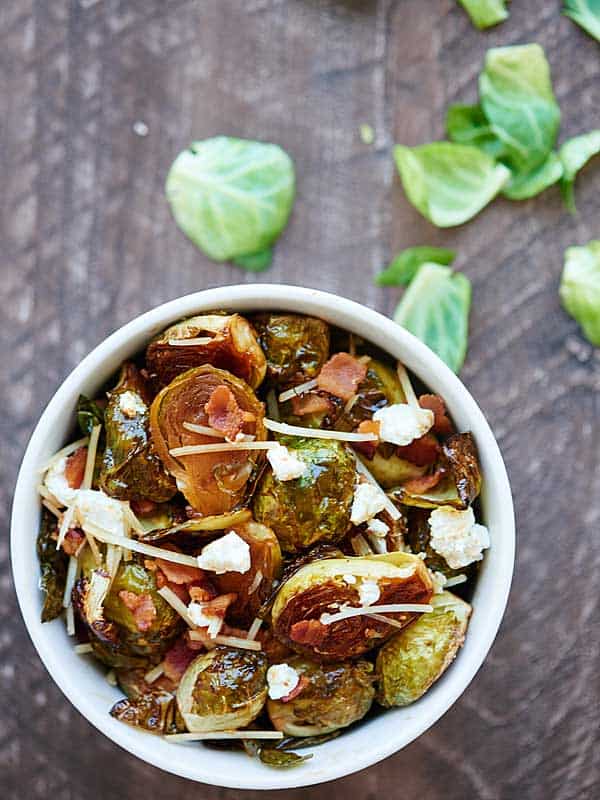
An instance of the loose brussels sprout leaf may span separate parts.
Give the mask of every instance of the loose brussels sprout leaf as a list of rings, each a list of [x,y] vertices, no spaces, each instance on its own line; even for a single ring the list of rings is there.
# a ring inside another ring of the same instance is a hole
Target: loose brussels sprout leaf
[[[142,541],[150,543],[180,539],[182,534],[193,538],[203,539],[217,531],[223,531],[252,520],[252,513],[247,509],[241,509],[228,514],[204,517],[193,517],[185,521],[169,527],[151,529],[140,537]]]
[[[438,227],[449,227],[462,224],[476,215],[494,198],[509,179],[510,173],[508,169],[477,148],[452,142],[435,142],[411,148],[399,145],[394,148],[394,156],[407,198],[422,215]]]
[[[166,183],[166,193],[177,224],[188,237],[211,258],[217,261],[234,260],[239,261],[269,249],[285,227],[292,208],[295,190],[294,166],[289,156],[277,145],[221,136],[194,143],[178,156],[171,167]]]
[[[479,85],[481,105],[494,133],[503,144],[505,151],[503,160],[515,174],[527,174],[547,160],[554,146],[560,122],[560,110],[553,93],[549,66],[542,48],[536,44],[494,48],[487,51],[484,69],[480,76]]]
[[[77,419],[79,427],[83,435],[89,436],[95,426],[104,424],[104,410],[98,403],[81,394],[78,399],[77,404]]]
[[[335,614],[345,604],[356,607],[361,605],[359,591],[360,585],[365,581],[376,582],[379,590],[378,604],[427,603],[432,593],[431,579],[421,559],[406,553],[395,552],[384,555],[361,558],[352,557],[319,560],[303,567],[281,585],[274,602],[271,615],[274,634],[285,644],[295,650],[323,661],[333,661],[356,657],[378,645],[396,631],[396,627],[364,615],[347,618],[326,624],[320,621],[323,614]],[[398,622],[406,625],[415,618],[415,612],[402,612],[386,615]],[[349,583],[343,576],[355,576],[355,583]]]
[[[329,733],[320,735],[297,737],[286,737],[273,745],[273,749],[280,750],[294,750],[303,749],[309,747],[314,747],[332,740],[340,736],[342,731],[338,729]]]
[[[273,259],[273,248],[268,248],[264,250],[250,255],[236,257],[233,261],[236,265],[240,266],[249,271],[254,272],[260,272],[270,267]]]
[[[586,134],[569,139],[560,148],[559,155],[563,168],[563,174],[561,184],[561,189],[565,204],[572,213],[576,213],[574,190],[576,175],[592,157],[600,153],[600,130],[595,130]],[[600,28],[600,3],[598,8],[599,20],[599,30]]]
[[[433,509],[445,505],[460,509],[465,507],[463,502],[460,497],[455,483],[451,476],[446,476],[435,488],[420,494],[408,491],[402,487],[396,487],[390,493],[392,497],[396,502],[409,507],[414,507],[426,509]]]
[[[297,457],[307,465],[308,469],[305,475],[297,479],[279,482],[271,470],[266,471],[259,483],[253,501],[254,519],[273,529],[284,552],[292,553],[320,542],[338,543],[344,536],[349,526],[355,479],[355,461],[350,452],[338,441],[292,437],[281,437],[281,442]]]
[[[277,386],[294,385],[307,381],[316,377],[329,356],[330,338],[329,326],[322,320],[313,317],[290,314],[264,314],[256,316],[253,320],[259,333],[259,340],[267,360],[267,375],[269,382]]]
[[[463,105],[457,104],[449,107],[446,118],[446,128],[449,139],[456,143],[475,146],[495,159],[500,159],[505,153],[504,145],[496,136],[480,105]],[[438,263],[445,263],[433,258],[428,260]]]
[[[468,278],[461,273],[453,273],[450,268],[434,264],[424,264],[404,294],[394,314],[394,320],[426,344],[455,372],[459,371],[466,356],[468,336],[468,321],[471,302],[471,286]]]
[[[301,756],[292,752],[262,747],[258,755],[262,763],[268,766],[278,768],[290,768],[298,766],[312,758],[312,754],[309,754]]]
[[[245,382],[226,371],[205,365],[187,371],[179,376],[161,391],[152,404],[150,419],[151,433],[156,450],[169,472],[176,478],[178,487],[195,511],[204,516],[227,514],[243,506],[252,489],[266,456],[261,450],[206,453],[175,457],[168,451],[180,446],[216,443],[215,439],[183,428],[184,422],[207,426],[208,418],[205,408],[214,390],[221,386],[229,389],[239,409],[253,418],[244,424],[244,432],[254,436],[256,440],[263,441],[268,437],[263,423],[264,409],[252,390]]]
[[[61,614],[63,610],[62,604],[65,587],[68,558],[62,549],[57,551],[56,544],[57,522],[55,517],[50,512],[44,508],[42,512],[40,527],[37,539],[37,553],[40,566],[40,588],[44,595],[44,600],[41,615],[41,622],[47,622],[53,620]]]
[[[564,0],[564,8],[563,13],[570,18],[591,36],[600,42],[600,4],[599,0]]]
[[[166,473],[162,463],[154,451],[149,436],[149,394],[142,376],[134,365],[126,362],[122,367],[119,382],[110,394],[104,417],[106,443],[99,480],[100,488],[109,495],[124,500],[136,500],[147,499],[159,503],[169,500],[178,492],[174,480]]]
[[[176,689],[176,684],[163,674],[150,684],[145,679],[148,669],[136,668],[134,669],[116,669],[115,672],[118,684],[129,700],[137,700],[150,691],[158,691],[174,696]]]
[[[563,177],[563,166],[557,153],[551,152],[545,161],[528,172],[517,172],[502,192],[503,196],[513,200],[521,200],[530,198],[535,196],[550,186],[558,182]]]
[[[222,647],[218,647],[201,655],[190,664],[182,678],[177,691],[177,704],[188,730],[194,732],[230,730],[244,727],[250,724],[261,712],[267,697],[267,686],[266,682],[267,660],[263,653]]]
[[[507,19],[509,15],[506,6],[506,0],[459,0],[475,26],[480,29],[485,29],[493,26]]]
[[[560,288],[560,298],[565,309],[581,326],[586,337],[593,345],[600,346],[600,240],[592,240],[586,246],[566,248],[565,259]]]
[[[136,699],[123,699],[119,701],[111,708],[110,713],[113,717],[132,726],[142,728],[148,732],[162,735],[176,733],[184,731],[185,727],[182,719],[178,713],[176,700],[173,694],[165,691],[155,690],[148,687],[148,691]]]
[[[287,701],[267,699],[267,708],[271,721],[276,729],[294,737],[312,737],[330,733],[362,719],[370,709],[375,693],[373,685],[373,665],[366,661],[320,664],[300,656],[296,656],[286,661],[299,675],[304,686],[297,696]]]
[[[456,253],[448,249],[428,246],[418,246],[405,249],[394,258],[388,267],[377,276],[375,281],[378,286],[389,286],[408,285],[414,277],[421,265],[427,262],[449,265],[454,261]]]
[[[188,369],[206,364],[231,372],[255,389],[265,377],[266,361],[253,328],[245,318],[238,314],[205,314],[186,319],[169,327],[148,345],[146,353],[146,362],[151,373],[155,374],[164,386]],[[170,343],[199,338],[197,343],[186,345]]]
[[[444,592],[432,598],[433,612],[421,616],[416,622],[393,637],[379,651],[376,663],[378,686],[377,699],[380,704],[387,707],[408,705],[422,696],[450,665],[463,643],[471,609],[468,604],[449,592]]]

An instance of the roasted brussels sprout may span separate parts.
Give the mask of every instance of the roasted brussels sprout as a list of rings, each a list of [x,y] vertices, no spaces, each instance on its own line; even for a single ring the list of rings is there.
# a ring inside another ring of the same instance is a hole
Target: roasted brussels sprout
[[[297,479],[286,481],[279,481],[270,470],[266,471],[260,481],[253,499],[254,516],[257,520],[273,529],[284,551],[292,553],[318,542],[340,542],[350,525],[350,513],[355,483],[355,461],[351,453],[338,441],[292,437],[281,437],[280,441],[297,457],[309,466],[305,475]]]
[[[267,669],[267,660],[264,653],[223,647],[217,647],[207,653],[199,656],[188,667],[182,678],[177,691],[177,704],[188,730],[192,732],[218,731],[245,727],[259,715],[265,703],[267,695],[266,673]]]
[[[312,317],[290,314],[266,314],[255,317],[254,321],[259,333],[259,340],[267,359],[267,375],[269,382],[277,386],[295,385],[316,377],[329,355],[329,326],[322,320]]]
[[[128,670],[129,676],[124,679],[121,672],[118,676],[119,683],[128,696],[114,704],[110,711],[111,716],[134,727],[139,727],[149,732],[163,735],[185,731],[185,724],[178,710],[173,686],[169,686],[170,682],[161,677],[151,685],[145,683],[143,678],[144,670]]]
[[[287,701],[268,699],[267,709],[274,727],[288,735],[300,737],[325,734],[347,726],[361,719],[368,711],[375,695],[373,665],[365,661],[320,664],[296,655],[286,662],[299,674],[303,687],[298,695]]]
[[[151,373],[155,373],[163,385],[170,383],[174,378],[191,368],[207,364],[231,372],[254,388],[260,385],[265,375],[266,363],[264,354],[258,343],[254,329],[246,319],[238,314],[207,314],[189,318],[171,326],[149,344],[146,353],[146,362]]]
[[[413,624],[390,639],[379,651],[376,663],[376,670],[378,681],[377,701],[385,707],[409,705],[423,695],[452,662],[463,643],[471,609],[470,605],[447,591],[432,597],[433,611],[423,615]]]
[[[99,480],[100,488],[111,496],[120,499],[136,500],[147,499],[159,503],[167,501],[173,497],[177,490],[174,479],[166,473],[162,463],[153,449],[149,434],[149,394],[142,376],[133,363],[126,363],[122,367],[118,384],[109,394],[109,400],[104,415],[104,425],[106,444]]]
[[[333,616],[343,608],[378,604],[428,604],[433,590],[428,571],[419,557],[405,553],[396,552],[383,555],[319,560],[303,567],[281,585],[274,602],[271,615],[274,633],[284,643],[298,652],[326,661],[339,660],[356,657],[378,645],[396,631],[397,627],[365,614],[329,621],[326,617]],[[416,612],[396,612],[385,615],[398,623],[407,624],[415,618]]]
[[[40,567],[40,588],[44,595],[44,600],[41,613],[41,622],[47,622],[53,620],[63,612],[63,596],[65,588],[68,557],[63,551],[56,548],[57,520],[47,509],[43,508],[39,533],[37,539],[37,551]]]
[[[90,399],[84,395],[80,395],[77,404],[77,419],[80,430],[84,436],[89,436],[95,426],[104,424],[104,408],[96,401]]]
[[[264,409],[252,390],[244,381],[225,371],[205,365],[183,373],[161,391],[152,404],[150,420],[152,436],[157,451],[167,469],[176,479],[178,487],[193,508],[203,516],[225,514],[243,505],[264,462],[264,451],[256,450],[194,454],[175,457],[170,453],[171,449],[187,445],[214,444],[216,439],[188,430],[183,426],[184,422],[207,426],[211,422],[206,408],[215,391],[222,389],[243,418],[243,433],[254,436],[256,440],[265,440]]]

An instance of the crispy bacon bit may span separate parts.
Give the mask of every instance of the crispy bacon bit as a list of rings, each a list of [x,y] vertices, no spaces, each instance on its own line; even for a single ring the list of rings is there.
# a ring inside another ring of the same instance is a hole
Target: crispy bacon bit
[[[64,471],[65,477],[70,488],[79,489],[83,480],[87,458],[87,447],[81,447],[75,451],[67,458]]]
[[[364,455],[368,460],[372,460],[379,443],[376,441],[369,441],[367,442],[361,442],[353,443],[354,449]],[[380,428],[380,423],[374,420],[363,420],[359,425],[356,432],[363,433],[374,433],[379,436]]]
[[[202,611],[207,616],[224,618],[228,607],[237,599],[237,593],[229,593],[218,596],[208,601],[199,600],[198,587],[191,587],[189,591],[192,599],[196,602],[202,602],[203,606]]]
[[[164,657],[163,663],[164,669],[164,675],[178,685],[182,676],[192,660],[196,657],[197,653],[189,646],[189,642],[186,636],[183,636],[176,641],[173,647],[168,650]]]
[[[156,561],[157,565],[170,583],[181,584],[185,584],[202,580],[203,574],[201,569],[190,566],[177,564],[159,558]]]
[[[62,548],[67,555],[74,556],[78,553],[85,540],[85,534],[79,529],[76,528],[68,530],[62,544]]]
[[[305,675],[301,675],[295,687],[288,694],[281,698],[280,698],[283,703],[287,703],[297,697],[309,684],[309,679]]]
[[[419,404],[422,408],[430,410],[434,413],[434,424],[432,428],[433,432],[442,436],[450,435],[454,431],[454,427],[447,414],[444,401],[439,395],[431,394],[424,394],[419,397]]]
[[[217,595],[217,591],[211,586],[199,584],[189,586],[189,593],[192,601],[204,603],[213,600]]]
[[[149,594],[137,594],[124,589],[119,592],[119,597],[124,604],[132,613],[137,628],[142,632],[147,631],[151,626],[157,614],[152,598]]]
[[[326,362],[317,378],[318,388],[347,401],[355,394],[359,384],[363,381],[367,373],[367,365],[358,359],[353,357],[349,354],[341,352],[336,354]]]
[[[130,502],[131,508],[135,515],[142,518],[150,516],[156,511],[157,505],[154,501],[147,499],[131,500]]]
[[[412,441],[409,445],[396,447],[396,453],[399,457],[408,461],[418,466],[427,466],[436,462],[440,448],[435,435],[428,433],[423,436]]]
[[[327,626],[314,618],[309,620],[302,620],[293,624],[290,629],[290,637],[293,641],[304,645],[313,646],[321,644],[327,636],[328,630]]]
[[[238,405],[236,400],[231,390],[226,386],[222,385],[216,387],[212,392],[208,402],[204,405],[204,410],[208,418],[208,425],[223,434],[225,438],[233,441],[238,433],[242,431],[244,420],[244,414]]]
[[[304,416],[310,414],[328,413],[331,409],[331,403],[325,396],[310,392],[300,396],[295,396],[291,398],[292,409],[292,413],[297,416]]]
[[[440,469],[429,475],[426,475],[408,480],[403,485],[403,489],[410,494],[423,494],[438,485],[445,473],[444,469]]]

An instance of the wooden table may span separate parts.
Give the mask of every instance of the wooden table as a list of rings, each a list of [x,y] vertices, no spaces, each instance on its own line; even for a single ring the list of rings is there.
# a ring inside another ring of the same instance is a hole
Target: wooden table
[[[500,441],[514,487],[519,531],[518,566],[508,613],[490,657],[465,695],[432,731],[384,763],[332,785],[285,793],[286,798],[376,798],[581,800],[600,797],[599,705],[600,461],[599,411],[600,359],[560,308],[557,292],[564,248],[600,236],[600,162],[590,166],[577,184],[579,217],[568,216],[555,188],[529,203],[498,201],[468,225],[443,233],[432,228],[405,201],[390,155],[393,142],[416,144],[443,137],[443,112],[450,102],[475,100],[476,78],[488,46],[538,41],[546,48],[563,114],[562,137],[600,127],[600,65],[598,45],[559,13],[559,0],[513,0],[510,21],[487,33],[477,32],[451,0],[51,0],[5,0],[0,5],[2,232],[2,511],[6,521],[18,463],[32,427],[56,387],[91,347],[133,316],[165,300],[205,287],[255,280],[238,268],[211,263],[178,232],[165,202],[163,183],[171,159],[193,139],[224,133],[280,142],[294,157],[298,176],[298,195],[292,219],[265,280],[324,288],[359,300],[390,314],[397,292],[374,288],[372,278],[398,248],[426,242],[454,247],[474,289],[469,358],[461,375],[480,403]],[[2,537],[0,761],[3,799],[82,798],[237,798],[240,793],[194,785],[139,763],[92,729],[66,701],[48,677],[27,638],[10,585],[7,539]],[[376,133],[374,146],[365,145],[357,134],[360,123],[371,123]],[[135,134],[135,122],[145,123],[148,135]]]

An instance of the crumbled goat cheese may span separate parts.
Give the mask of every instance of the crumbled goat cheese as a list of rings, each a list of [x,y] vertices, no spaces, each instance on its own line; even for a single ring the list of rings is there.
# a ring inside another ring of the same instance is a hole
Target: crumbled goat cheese
[[[88,523],[101,529],[107,533],[117,536],[124,537],[128,536],[129,526],[124,515],[124,504],[120,501],[110,497],[103,492],[90,489],[77,491],[75,500],[72,505],[74,513],[74,521],[85,530]]]
[[[474,512],[470,507],[463,511],[447,507],[440,507],[431,512],[429,519],[431,534],[430,543],[432,548],[443,557],[452,569],[464,567],[483,558],[482,551],[490,546],[489,534],[486,527],[475,522]]]
[[[438,571],[430,571],[430,576],[432,580],[434,592],[435,594],[439,594],[443,592],[447,580],[444,574]]]
[[[220,574],[231,572],[245,573],[251,568],[250,547],[234,530],[205,546],[197,559],[198,567]]]
[[[356,583],[356,578],[354,575],[350,574],[345,574],[343,575],[342,576],[342,580],[347,584],[351,585]]]
[[[51,466],[44,479],[44,484],[46,488],[59,502],[63,506],[68,506],[72,504],[77,496],[78,490],[71,487],[68,482],[65,473],[68,456],[65,456]]]
[[[355,491],[351,511],[351,521],[354,525],[358,525],[368,521],[385,508],[386,502],[385,496],[379,488],[370,483],[364,482],[357,485]]]
[[[208,615],[202,605],[196,602],[191,602],[187,607],[189,617],[194,624],[199,627],[206,627],[210,637],[215,637],[219,632],[223,623],[223,617],[216,615]]]
[[[148,410],[146,405],[137,394],[131,391],[126,391],[121,394],[119,398],[119,408],[123,415],[128,418],[133,418],[137,415],[143,414]]]
[[[423,436],[430,430],[434,422],[434,413],[427,409],[420,409],[406,403],[400,403],[384,407],[375,412],[373,419],[380,423],[380,429],[379,436],[382,441],[391,443],[400,446],[408,445],[414,440]]]
[[[367,528],[367,532],[375,537],[382,538],[386,537],[389,532],[389,527],[386,523],[381,520],[377,519],[371,519],[368,523]]]
[[[278,480],[282,481],[286,481],[298,478],[302,476],[306,473],[308,468],[306,463],[289,451],[287,447],[281,445],[267,450],[267,458],[272,468],[274,477]]]
[[[270,698],[274,700],[280,699],[286,696],[296,688],[300,679],[299,673],[293,668],[286,663],[271,665],[267,671],[268,694]]]
[[[377,602],[380,597],[380,591],[377,582],[369,580],[363,580],[358,588],[360,603],[364,606],[368,606]]]

